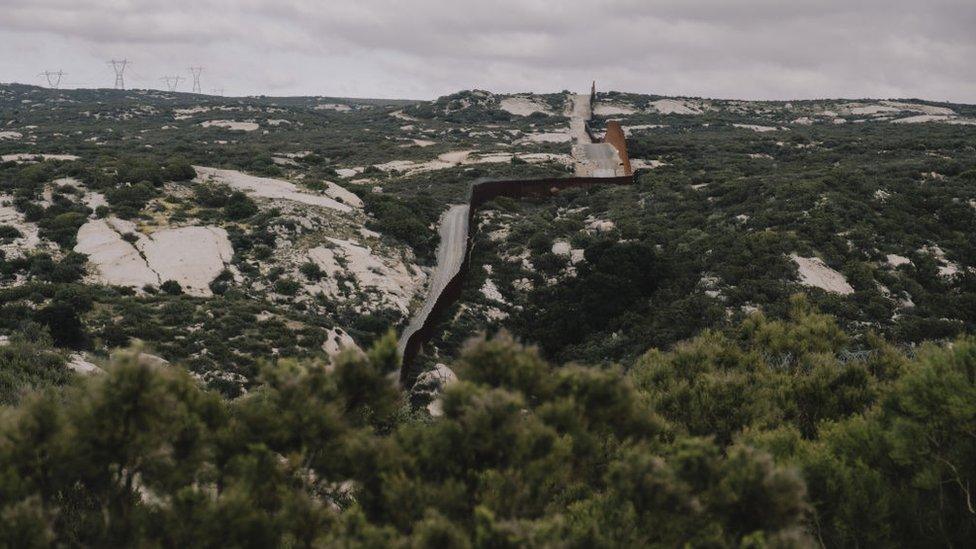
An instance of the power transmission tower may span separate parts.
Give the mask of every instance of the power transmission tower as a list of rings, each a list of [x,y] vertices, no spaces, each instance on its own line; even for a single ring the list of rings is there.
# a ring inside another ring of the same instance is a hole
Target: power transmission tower
[[[187,69],[191,72],[193,78],[193,82],[192,93],[202,93],[200,83],[200,78],[202,71],[203,73],[204,68],[200,66],[192,66]]]
[[[178,76],[164,76],[160,78],[165,82],[165,83],[169,92],[175,92],[178,86],[180,81],[185,79],[183,77],[176,75]]]
[[[60,68],[57,72],[49,71],[45,71],[39,74],[39,76],[44,76],[48,83],[50,88],[59,89],[62,78],[65,74]]]
[[[114,59],[108,62],[114,69],[116,75],[115,88],[120,90],[125,89],[124,82],[124,72],[129,63],[127,59],[117,60]]]
[[[224,95],[224,88],[213,88],[212,91],[215,95],[222,96]]]

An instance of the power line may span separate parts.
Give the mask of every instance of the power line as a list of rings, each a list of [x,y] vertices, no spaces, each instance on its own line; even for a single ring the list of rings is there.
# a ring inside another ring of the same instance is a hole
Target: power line
[[[200,78],[201,74],[205,68],[201,66],[192,66],[187,69],[191,72],[193,78],[193,82],[192,93],[201,93]]]
[[[62,78],[66,73],[59,69],[58,71],[45,71],[39,74],[39,76],[44,76],[46,79],[50,88],[59,89],[61,82]]]
[[[124,80],[124,72],[129,63],[128,59],[117,60],[113,59],[108,62],[113,68],[116,74],[115,85],[115,89],[121,90],[125,89]]]
[[[175,75],[177,76],[164,76],[159,79],[164,81],[167,87],[168,91],[175,92],[181,80],[185,79],[181,76]]]

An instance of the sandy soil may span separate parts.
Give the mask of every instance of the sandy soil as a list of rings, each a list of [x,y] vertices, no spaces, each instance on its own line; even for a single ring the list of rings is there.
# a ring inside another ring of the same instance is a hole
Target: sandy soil
[[[470,150],[463,150],[461,151],[454,151],[445,153],[438,155],[438,160],[450,164],[459,164],[464,162],[470,155],[474,151]]]
[[[179,120],[187,119],[191,117],[195,114],[200,114],[205,113],[211,111],[211,107],[201,106],[197,106],[197,107],[178,109],[173,110],[174,119]]]
[[[0,131],[0,140],[13,140],[20,139],[24,136],[20,133],[15,131]]]
[[[323,103],[325,104],[320,104],[315,107],[316,110],[331,110],[339,112],[348,112],[352,110],[351,106],[345,104],[327,103]],[[402,115],[402,111],[397,111],[400,112]]]
[[[921,248],[919,251],[930,255],[940,264],[938,268],[939,275],[943,277],[952,277],[959,273],[960,271],[959,265],[946,259],[945,252],[937,245],[928,245]]]
[[[10,161],[21,162],[28,162],[38,160],[51,160],[68,161],[79,160],[78,156],[67,154],[46,154],[24,153],[18,153],[14,154],[10,154],[0,155],[0,161],[6,162]]]
[[[9,196],[0,195],[0,225],[8,225],[14,227],[21,233],[21,237],[13,239],[8,243],[0,243],[0,248],[6,255],[8,259],[25,256],[35,252],[41,244],[37,225],[26,221],[23,214],[10,205],[13,199]]]
[[[890,122],[895,123],[915,123],[938,122],[943,122],[949,120],[949,116],[943,115],[936,115],[924,114],[922,115],[917,115],[904,118],[895,119]]]
[[[569,164],[573,161],[568,155],[549,153],[479,153],[475,151],[453,151],[439,155],[437,159],[425,162],[417,162],[409,160],[397,160],[375,165],[375,167],[383,171],[399,171],[409,175],[449,168],[459,165],[469,165],[489,163],[499,163],[510,162],[513,156],[517,157],[530,163],[538,163],[553,161]],[[343,171],[337,170],[343,176]]]
[[[882,104],[888,106],[897,108],[902,110],[918,112],[923,114],[952,116],[957,114],[956,112],[949,108],[922,104],[890,101],[881,101]]]
[[[103,373],[103,370],[87,359],[84,353],[77,352],[71,354],[66,365],[67,368],[81,374],[92,375]]]
[[[254,122],[250,122],[226,120],[211,120],[200,123],[200,125],[204,127],[219,127],[234,131],[244,131],[248,132],[257,130],[261,126]]]
[[[900,255],[894,254],[887,254],[886,259],[887,264],[892,267],[895,268],[901,265],[908,264],[912,263],[910,259],[906,257]]]
[[[779,128],[767,126],[748,124],[742,124],[734,123],[733,126],[737,128],[746,129],[761,133],[764,132],[777,131]]]
[[[660,128],[664,128],[669,127],[665,125],[653,124],[643,124],[641,125],[621,126],[626,136],[630,136],[635,133],[639,133],[645,130],[655,129]]]
[[[537,112],[551,114],[549,107],[544,104],[525,97],[514,97],[501,100],[499,108],[512,114],[519,116],[527,116]]]
[[[574,155],[576,159],[576,175],[586,177],[611,177],[622,175],[623,165],[616,148],[607,143],[584,143],[574,147]]]
[[[414,122],[419,120],[417,118],[410,116],[404,113],[403,110],[396,110],[398,111],[391,112],[389,115],[397,119]]]
[[[528,133],[521,139],[515,142],[518,143],[523,143],[527,142],[536,143],[567,143],[571,141],[572,137],[568,130],[567,131],[555,132],[548,132]]]
[[[655,160],[650,160],[630,158],[631,166],[634,170],[641,168],[653,169],[662,166],[667,164],[663,161]]]
[[[562,240],[558,240],[553,243],[551,248],[551,252],[556,255],[570,256],[571,252],[571,244],[567,241]]]
[[[607,103],[597,103],[594,110],[594,115],[605,116],[623,116],[636,114],[638,111],[632,107],[627,105]]]
[[[663,114],[699,115],[703,113],[700,109],[681,100],[667,99],[662,99],[653,102],[650,104],[658,113]]]
[[[842,274],[830,268],[820,259],[813,257],[808,259],[792,253],[791,257],[798,267],[801,285],[820,288],[828,292],[846,295],[854,293],[854,289],[850,286]]]
[[[501,303],[507,303],[494,281],[487,277],[480,290],[482,295],[489,300]]]
[[[865,106],[854,106],[849,108],[850,114],[859,116],[872,115],[901,112],[904,109],[886,105],[867,105]]]
[[[258,198],[287,200],[347,212],[352,210],[352,206],[338,202],[328,196],[302,191],[294,184],[283,180],[253,176],[234,170],[227,170],[198,166],[193,166],[197,173],[197,178],[193,181],[200,183],[211,181],[217,183],[224,184]]]
[[[363,168],[337,168],[336,171],[340,177],[346,178],[353,177],[363,172]]]
[[[881,117],[895,115],[899,113],[912,112],[926,115],[944,117],[954,117],[957,113],[950,108],[914,103],[910,103],[884,100],[874,104],[852,103],[843,105],[837,110],[851,115],[862,116]],[[830,116],[837,116],[832,111]]]
[[[592,216],[588,216],[585,220],[586,228],[592,231],[603,232],[609,232],[615,228],[615,223],[610,220],[604,220],[595,218]]]

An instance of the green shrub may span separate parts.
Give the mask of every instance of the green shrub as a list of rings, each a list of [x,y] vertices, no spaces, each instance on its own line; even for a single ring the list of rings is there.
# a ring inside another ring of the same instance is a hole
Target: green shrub
[[[21,237],[22,233],[15,227],[8,225],[0,225],[0,238],[5,239],[13,239]]]
[[[127,218],[136,217],[149,201],[158,195],[158,191],[150,184],[146,180],[138,183],[127,185],[107,191],[105,195],[113,213],[120,217]]]
[[[183,294],[183,290],[181,286],[178,281],[172,280],[168,280],[160,283],[159,289],[165,293],[171,295],[179,295]]]
[[[236,221],[248,218],[256,214],[259,210],[255,202],[243,192],[235,191],[229,195],[223,209],[225,216],[232,221]]]
[[[306,262],[301,265],[299,269],[302,275],[312,281],[319,281],[325,276],[325,272],[319,267],[319,265],[313,262]]]
[[[274,288],[277,293],[290,296],[296,294],[301,287],[299,282],[289,278],[280,278],[275,281]]]

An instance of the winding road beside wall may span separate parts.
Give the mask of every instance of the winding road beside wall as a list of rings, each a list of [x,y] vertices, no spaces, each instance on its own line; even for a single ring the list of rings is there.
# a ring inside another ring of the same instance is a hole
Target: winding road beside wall
[[[438,298],[450,282],[460,271],[464,262],[467,245],[469,205],[452,205],[441,217],[439,230],[440,240],[436,253],[437,261],[424,302],[402,334],[398,343],[398,352],[404,356],[406,346],[411,337],[421,329],[427,321]]]

